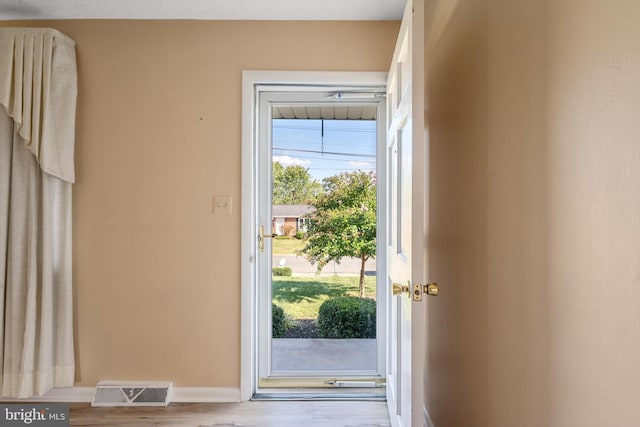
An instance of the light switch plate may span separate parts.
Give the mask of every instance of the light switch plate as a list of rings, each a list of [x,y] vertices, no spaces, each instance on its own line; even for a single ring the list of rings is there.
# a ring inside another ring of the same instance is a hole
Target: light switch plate
[[[232,212],[232,196],[214,196],[214,203],[213,210],[214,214],[226,213],[231,216]]]

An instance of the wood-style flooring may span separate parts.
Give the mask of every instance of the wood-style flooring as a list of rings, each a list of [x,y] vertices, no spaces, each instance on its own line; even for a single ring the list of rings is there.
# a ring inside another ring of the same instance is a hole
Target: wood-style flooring
[[[287,427],[369,427],[390,426],[386,403],[377,401],[250,401],[237,403],[221,403],[171,404],[167,407],[137,407],[93,408],[88,404],[72,404],[70,410],[70,426],[77,426],[244,426]]]

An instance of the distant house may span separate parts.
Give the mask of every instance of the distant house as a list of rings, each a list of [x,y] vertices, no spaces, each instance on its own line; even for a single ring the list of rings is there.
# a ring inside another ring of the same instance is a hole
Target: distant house
[[[309,205],[272,205],[272,233],[279,235],[283,235],[294,236],[298,231],[307,232],[308,219],[304,217],[315,209]]]

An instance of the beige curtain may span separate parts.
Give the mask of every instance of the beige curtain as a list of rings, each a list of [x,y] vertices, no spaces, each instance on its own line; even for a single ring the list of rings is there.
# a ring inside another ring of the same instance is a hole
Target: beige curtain
[[[20,29],[0,28],[0,175],[0,344],[0,379],[2,397],[23,397],[43,394],[54,387],[73,386],[74,378],[71,260],[71,187],[74,180],[73,156],[77,81],[74,41],[56,31],[49,29]]]

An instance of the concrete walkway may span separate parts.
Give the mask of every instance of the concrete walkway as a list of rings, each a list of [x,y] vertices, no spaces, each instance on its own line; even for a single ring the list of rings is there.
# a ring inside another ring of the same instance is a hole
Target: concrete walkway
[[[377,366],[376,345],[376,339],[313,339],[291,338],[273,338],[272,343],[272,368],[273,372],[294,371],[313,371],[376,370]]]

